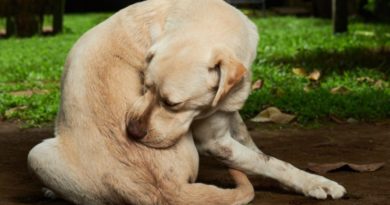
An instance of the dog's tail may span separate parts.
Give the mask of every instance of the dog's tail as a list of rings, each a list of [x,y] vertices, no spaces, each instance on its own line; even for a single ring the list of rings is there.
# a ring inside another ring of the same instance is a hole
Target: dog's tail
[[[218,205],[242,205],[247,204],[253,200],[254,196],[254,190],[252,185],[246,175],[240,171],[229,169],[230,174],[234,180],[236,184],[236,188],[232,189],[223,189],[212,185],[208,185],[199,183],[189,184],[184,185],[182,189],[180,189],[179,197],[172,197],[172,204],[180,204],[203,205],[207,204]]]

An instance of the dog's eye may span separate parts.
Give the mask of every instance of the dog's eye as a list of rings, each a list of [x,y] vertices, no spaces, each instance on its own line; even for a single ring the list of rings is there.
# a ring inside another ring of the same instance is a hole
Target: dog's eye
[[[176,106],[182,103],[178,102],[172,102],[167,99],[161,99],[162,104],[167,107],[170,107],[171,108]]]

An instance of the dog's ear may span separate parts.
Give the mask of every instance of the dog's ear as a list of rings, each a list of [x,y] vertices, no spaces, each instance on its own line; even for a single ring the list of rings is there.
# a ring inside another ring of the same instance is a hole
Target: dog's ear
[[[211,106],[216,106],[221,99],[228,94],[228,93],[234,86],[240,82],[245,75],[247,70],[243,64],[231,53],[226,50],[218,49],[212,54],[211,67],[215,69],[219,69],[219,78],[218,89]]]

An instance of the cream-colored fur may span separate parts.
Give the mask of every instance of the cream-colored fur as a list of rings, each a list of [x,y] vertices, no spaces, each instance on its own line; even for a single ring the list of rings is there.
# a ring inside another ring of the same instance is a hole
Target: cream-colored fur
[[[137,103],[151,105],[147,110],[147,115],[142,117],[136,122],[145,125],[132,127],[147,127],[147,129],[134,132],[147,134],[140,136],[140,142],[150,147],[165,148],[174,145],[189,128],[193,131],[197,147],[201,154],[212,154],[228,165],[251,174],[263,175],[277,180],[287,187],[311,197],[323,199],[329,195],[333,198],[340,198],[346,193],[344,187],[328,179],[302,171],[287,163],[266,155],[261,152],[252,141],[242,120],[237,112],[245,102],[250,90],[249,86],[251,73],[249,69],[256,55],[258,36],[256,27],[241,13],[219,0],[188,1],[184,0],[174,3],[178,10],[168,17],[166,26],[162,28],[161,34],[156,38],[147,55],[148,64],[145,73],[146,96],[155,96]]]
[[[46,140],[33,148],[28,155],[28,163],[30,168],[43,184],[59,196],[77,204],[97,205],[102,204],[139,204],[143,205],[166,204],[182,205],[187,204],[246,204],[254,198],[253,188],[245,175],[239,171],[229,170],[237,185],[236,189],[223,189],[209,185],[194,183],[198,169],[198,154],[189,128],[181,133],[175,144],[166,149],[154,149],[138,143],[127,133],[128,125],[132,125],[136,117],[144,116],[150,105],[136,103],[156,98],[150,94],[141,97],[143,86],[141,75],[146,66],[145,57],[149,49],[162,33],[180,26],[180,22],[186,19],[180,15],[188,15],[187,11],[180,7],[184,1],[164,0],[151,0],[127,7],[86,33],[75,45],[68,56],[62,80],[61,103],[56,122],[55,138]],[[192,4],[193,0],[185,3]],[[223,2],[214,1],[219,4]]]

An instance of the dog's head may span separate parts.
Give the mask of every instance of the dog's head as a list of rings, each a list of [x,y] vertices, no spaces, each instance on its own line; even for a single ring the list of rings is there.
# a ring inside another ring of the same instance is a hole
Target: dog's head
[[[174,138],[187,132],[193,120],[205,117],[218,110],[235,111],[241,108],[245,101],[249,93],[249,72],[239,60],[235,57],[233,52],[226,48],[217,46],[213,47],[204,43],[184,42],[175,41],[162,44],[155,44],[149,51],[146,58],[147,68],[144,74],[144,81],[146,89],[146,93],[155,97],[147,113],[147,134],[149,138]]]

